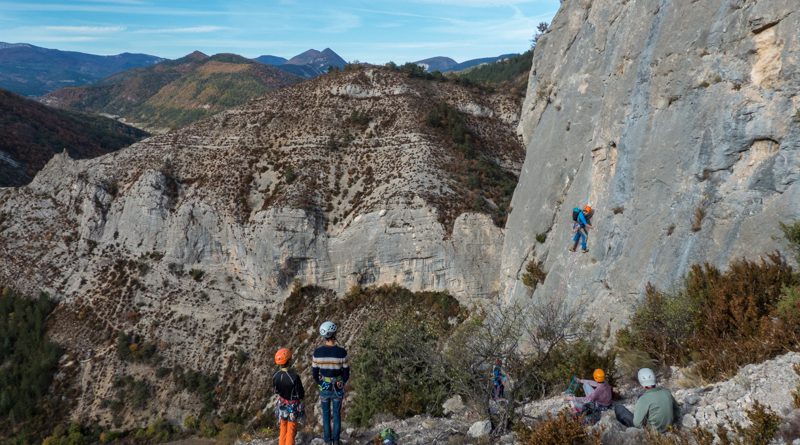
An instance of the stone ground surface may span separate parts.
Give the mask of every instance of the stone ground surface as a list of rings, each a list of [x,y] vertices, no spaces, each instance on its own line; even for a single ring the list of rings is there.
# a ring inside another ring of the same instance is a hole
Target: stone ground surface
[[[800,382],[800,378],[792,369],[793,365],[800,363],[800,353],[792,352],[763,363],[743,366],[734,377],[728,380],[699,387],[681,389],[676,386],[680,377],[677,372],[664,385],[672,390],[681,407],[683,428],[690,428],[698,425],[714,430],[718,423],[728,424],[726,418],[738,423],[746,424],[745,411],[756,401],[765,405],[786,419],[800,420],[800,411],[792,406],[792,392]],[[349,444],[366,444],[380,430],[387,427],[395,429],[400,437],[399,444],[488,444],[489,438],[484,435],[473,437],[469,434],[471,429],[478,430],[484,419],[461,404],[455,404],[461,406],[450,413],[450,417],[441,419],[422,416],[380,423],[365,431],[349,429],[342,439]],[[603,443],[607,445],[631,445],[643,443],[643,431],[636,428],[625,428],[615,420],[613,412],[608,411],[595,428],[603,428]],[[524,416],[526,422],[544,418],[570,406],[561,396],[529,403],[517,411]],[[632,387],[622,388],[623,404],[631,410],[640,391]],[[494,440],[494,443],[516,443],[516,436],[511,434]],[[274,445],[278,441],[262,439],[243,443],[250,445]],[[317,444],[312,436],[307,434],[297,444]],[[789,432],[785,438],[791,441],[800,438],[800,429],[793,433]],[[781,431],[788,431],[788,421],[785,421]]]

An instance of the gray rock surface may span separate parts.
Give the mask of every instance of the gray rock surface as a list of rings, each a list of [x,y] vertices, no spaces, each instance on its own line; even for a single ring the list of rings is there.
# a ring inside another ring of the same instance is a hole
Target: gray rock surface
[[[488,436],[491,432],[491,422],[488,420],[484,420],[473,423],[467,433],[468,437],[477,438]]]
[[[587,304],[587,310],[614,328],[622,326],[648,281],[666,289],[678,282],[692,264],[706,261],[724,268],[733,257],[754,257],[786,246],[777,222],[800,220],[800,144],[800,39],[800,13],[796,0],[728,1],[655,0],[651,1],[567,0],[537,45],[519,130],[527,146],[527,156],[514,198],[506,233],[501,270],[505,298],[519,300],[530,293],[520,281],[525,265],[532,259],[543,260],[548,279],[536,289],[536,298],[560,298]],[[569,254],[572,208],[590,202],[596,210],[587,254]],[[537,233],[548,233],[545,244],[535,241]],[[697,220],[699,210],[706,216]]]
[[[785,419],[784,423],[789,422],[794,412],[792,393],[800,383],[800,377],[793,370],[794,365],[800,363],[800,353],[792,352],[758,364],[753,364],[742,367],[732,379],[699,387],[678,388],[676,378],[663,382],[663,386],[670,389],[681,408],[681,422],[683,427],[690,428],[700,426],[715,432],[718,424],[730,426],[730,421],[741,424],[748,424],[746,410],[751,409],[756,401],[764,405]],[[643,441],[642,431],[635,428],[625,428],[617,422],[612,411],[606,411],[598,424],[597,428],[603,428],[603,444],[633,444]],[[528,419],[540,419],[572,405],[559,397],[529,403],[518,410]],[[640,390],[636,389],[628,394],[623,392],[624,399],[616,403],[621,403],[632,411]]]

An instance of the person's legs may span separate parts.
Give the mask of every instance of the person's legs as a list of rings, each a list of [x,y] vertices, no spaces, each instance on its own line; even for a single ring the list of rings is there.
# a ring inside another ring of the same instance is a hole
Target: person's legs
[[[587,249],[587,238],[588,238],[587,234],[582,231],[577,232],[580,234],[581,240],[581,244],[582,250],[586,251]]]
[[[615,402],[614,406],[614,410],[616,419],[622,424],[627,427],[633,427],[633,413],[621,404]]]
[[[571,249],[569,250],[574,251],[576,250],[580,240],[581,234],[580,230],[579,230],[577,231],[576,231],[574,236],[573,237],[573,245]]]
[[[284,419],[280,419],[279,426],[280,424],[279,433],[279,445],[285,445],[287,444],[286,440],[286,436],[288,431],[287,423],[289,423]]]
[[[342,404],[342,398],[337,397],[332,399],[333,406],[332,413],[332,434],[331,438],[334,443],[338,444],[340,439],[341,425],[341,417],[340,413]]]
[[[330,422],[331,418],[331,400],[329,397],[325,397],[321,396],[320,399],[321,400],[323,432],[324,440],[326,444],[332,442],[333,440],[331,436],[331,426]]]
[[[284,445],[294,445],[295,441],[295,437],[297,429],[297,422],[292,422],[286,421],[287,426],[286,427],[286,436]]]

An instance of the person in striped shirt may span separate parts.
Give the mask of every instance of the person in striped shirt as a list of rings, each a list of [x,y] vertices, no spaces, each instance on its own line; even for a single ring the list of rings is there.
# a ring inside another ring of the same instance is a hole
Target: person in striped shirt
[[[324,437],[326,444],[340,445],[341,419],[341,408],[346,384],[349,378],[349,369],[347,351],[336,343],[337,326],[332,321],[326,321],[320,327],[319,331],[325,343],[314,351],[312,359],[312,372],[314,381],[319,385]]]

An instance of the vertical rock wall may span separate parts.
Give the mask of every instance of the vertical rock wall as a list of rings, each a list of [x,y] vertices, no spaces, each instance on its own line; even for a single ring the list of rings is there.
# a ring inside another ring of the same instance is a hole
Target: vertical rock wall
[[[800,31],[800,4],[795,0],[630,0],[566,0],[537,48],[519,129],[527,145],[527,155],[507,226],[501,271],[506,300],[530,298],[530,291],[519,281],[526,264],[533,259],[542,260],[548,276],[535,292],[535,298],[564,298],[575,304],[583,304],[604,323],[617,327],[625,321],[648,281],[665,288],[678,283],[691,264],[707,261],[721,267],[738,256],[754,257],[786,246],[777,222],[800,220],[800,95]],[[570,253],[571,209],[588,201],[596,208],[587,254]],[[540,245],[534,237],[547,232],[546,242]]]

